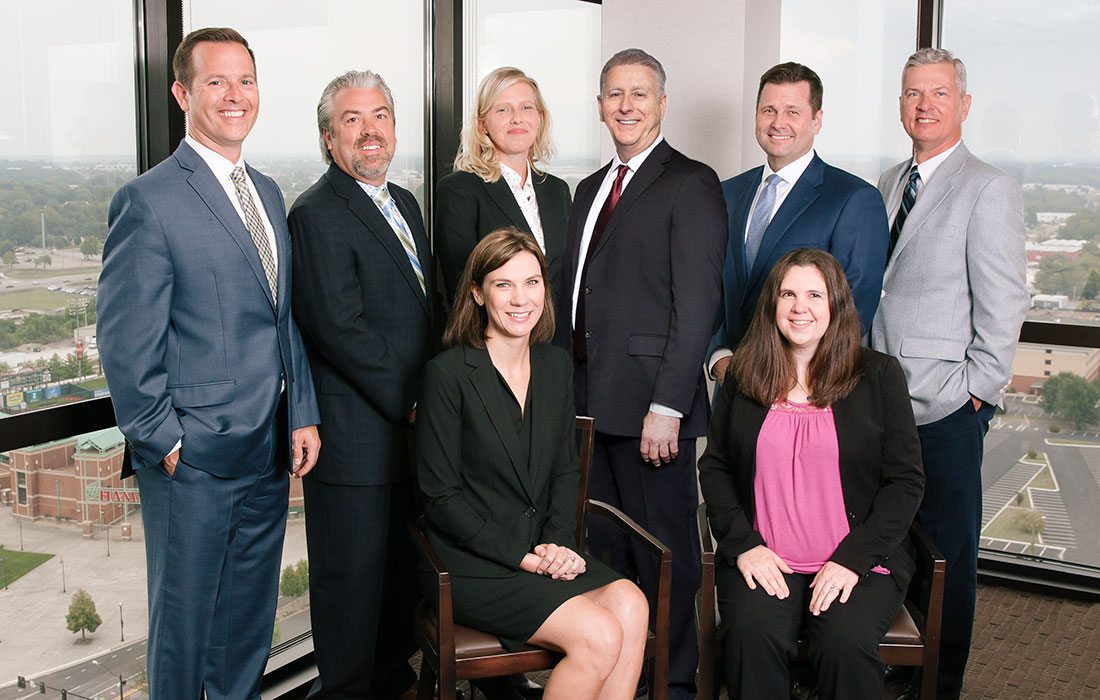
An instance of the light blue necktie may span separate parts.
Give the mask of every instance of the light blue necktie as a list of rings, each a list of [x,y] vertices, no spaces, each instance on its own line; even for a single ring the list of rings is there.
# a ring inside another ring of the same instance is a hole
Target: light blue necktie
[[[426,296],[426,286],[421,264],[417,255],[414,239],[406,223],[398,210],[394,201],[387,189],[384,185],[374,197],[375,202],[399,239],[402,246],[406,253],[422,291]]]
[[[776,198],[778,185],[783,179],[773,172],[766,180],[766,185],[757,202],[751,216],[746,242],[746,273],[751,272],[762,241],[763,236],[770,222]]]

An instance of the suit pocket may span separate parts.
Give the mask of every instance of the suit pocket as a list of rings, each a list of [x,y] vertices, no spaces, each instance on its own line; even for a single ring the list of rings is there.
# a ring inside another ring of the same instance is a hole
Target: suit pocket
[[[667,340],[667,335],[633,334],[629,336],[628,345],[628,354],[634,356],[646,356],[663,357],[665,347]]]
[[[178,407],[194,407],[213,406],[227,403],[231,400],[235,386],[235,380],[224,381],[196,384],[168,386],[167,391],[171,395],[173,406]]]
[[[901,356],[911,358],[919,358],[936,359],[959,362],[964,360],[967,346],[965,342],[942,338],[909,337],[904,339],[900,352]]]

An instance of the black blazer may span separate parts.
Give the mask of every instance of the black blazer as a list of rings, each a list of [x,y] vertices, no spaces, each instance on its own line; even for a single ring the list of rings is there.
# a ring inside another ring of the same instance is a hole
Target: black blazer
[[[907,533],[922,499],[924,481],[920,447],[908,391],[901,367],[895,358],[863,348],[865,374],[850,394],[832,406],[838,441],[841,484],[851,532],[841,542],[830,559],[864,576],[878,564],[890,569],[899,585],[908,583],[915,565],[907,547]],[[740,393],[729,375],[720,391],[709,430],[707,448],[699,462],[700,483],[712,531],[718,542],[718,557],[735,566],[737,555],[765,542],[754,528],[754,489],[757,437],[769,409]]]
[[[449,571],[459,575],[501,578],[516,573],[525,554],[538,543],[553,543],[575,548],[575,523],[579,473],[576,454],[570,359],[564,351],[543,343],[531,346],[530,418],[533,422],[530,455],[523,453],[501,393],[500,380],[486,350],[455,346],[436,357],[426,367],[416,426],[418,480],[425,499],[430,541]]]
[[[448,308],[452,305],[456,287],[469,255],[480,240],[494,230],[508,226],[530,233],[530,227],[506,181],[501,177],[494,182],[486,183],[478,175],[463,171],[455,171],[441,179],[437,185],[433,236],[441,274],[440,293]],[[570,194],[566,182],[552,175],[546,174],[540,176],[531,171],[529,175],[532,179],[544,235],[547,262],[551,279],[547,281],[556,292],[561,276],[561,257],[565,239],[565,228],[570,206]]]
[[[407,417],[418,395],[420,370],[439,344],[430,248],[418,205],[411,193],[391,183],[388,187],[414,238],[429,294],[423,294],[404,248],[378,208],[355,180],[334,165],[297,199],[288,216],[295,269],[292,308],[305,339],[322,416],[320,432],[323,446],[317,467],[309,477],[333,484],[373,485],[397,482],[410,476]]]
[[[702,366],[721,300],[721,276],[727,241],[726,208],[718,179],[712,168],[684,156],[663,141],[655,147],[626,186],[599,243],[587,263],[586,309],[587,349],[587,396],[577,398],[600,432],[620,436],[639,436],[644,418],[652,401],[684,413],[680,428],[680,438],[698,437],[706,431],[708,405]],[[610,163],[579,184],[569,222],[559,306],[557,343],[569,347],[572,330],[572,296],[583,229]]]

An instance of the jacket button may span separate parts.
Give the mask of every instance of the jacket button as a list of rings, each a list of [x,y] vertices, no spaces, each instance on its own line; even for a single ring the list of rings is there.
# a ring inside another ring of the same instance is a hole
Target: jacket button
[[[529,518],[533,516],[536,512],[536,509],[533,507],[528,507],[524,512],[524,516]]]
[[[584,289],[584,293],[587,294],[591,294],[591,290],[592,291],[590,286],[586,286]]]
[[[586,331],[585,333],[585,337],[586,339],[590,339],[592,336],[592,332],[590,331]]]

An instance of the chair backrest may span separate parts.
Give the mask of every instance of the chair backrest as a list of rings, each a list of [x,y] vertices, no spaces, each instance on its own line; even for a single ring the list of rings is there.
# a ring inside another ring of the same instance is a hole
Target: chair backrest
[[[576,509],[576,539],[578,550],[583,551],[585,547],[587,530],[585,505],[593,456],[594,436],[594,418],[585,416],[576,416],[576,425],[577,449],[579,472],[579,484]]]

